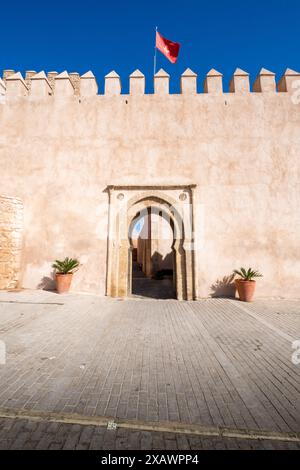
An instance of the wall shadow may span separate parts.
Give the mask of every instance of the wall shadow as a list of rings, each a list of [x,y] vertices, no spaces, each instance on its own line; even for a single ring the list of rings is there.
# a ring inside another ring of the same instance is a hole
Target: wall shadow
[[[151,277],[147,277],[143,272],[140,264],[133,260],[132,273],[132,294],[138,296],[156,299],[173,299],[177,297],[174,289],[173,276],[174,275],[173,270],[169,268],[171,260],[173,262],[173,252],[168,253],[164,258],[161,253],[155,252],[151,257],[152,265],[154,268]]]
[[[41,280],[37,287],[39,289],[47,291],[55,292],[56,290],[55,274],[54,271],[49,275],[51,276],[44,276]]]
[[[222,279],[218,279],[211,287],[211,292],[212,290],[211,297],[214,298],[235,298],[236,291],[236,287],[234,281],[235,276],[236,275],[232,274],[228,276],[224,276]]]
[[[160,253],[156,251],[155,251],[151,257],[152,268],[153,278],[156,278],[156,275],[159,275],[159,272],[162,275],[172,275],[173,271],[174,261],[174,255],[173,251],[170,252],[164,256]]]

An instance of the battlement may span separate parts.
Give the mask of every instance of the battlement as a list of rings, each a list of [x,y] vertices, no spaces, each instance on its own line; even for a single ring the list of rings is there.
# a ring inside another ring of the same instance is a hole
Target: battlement
[[[65,71],[59,73],[54,71],[46,73],[42,71],[38,73],[34,71],[27,71],[24,78],[21,73],[13,70],[4,70],[3,79],[0,78],[0,98],[20,98],[29,96],[37,99],[75,97],[91,97],[98,94],[98,86],[94,74],[90,71],[80,76],[77,72],[69,73]],[[250,93],[293,93],[296,88],[300,88],[300,73],[290,69],[288,69],[276,84],[276,74],[263,68],[256,78],[251,91],[249,73],[237,68],[232,77],[229,84],[229,94],[244,95]],[[208,94],[217,96],[224,94],[223,75],[215,69],[210,70],[204,80],[202,91],[198,89],[198,75],[189,68],[180,76],[180,93],[184,95]],[[122,90],[121,77],[113,70],[104,77],[104,95],[111,96],[121,95]],[[145,94],[145,75],[137,69],[129,77],[129,94],[137,96]],[[161,68],[154,76],[154,95],[168,95],[170,76]]]

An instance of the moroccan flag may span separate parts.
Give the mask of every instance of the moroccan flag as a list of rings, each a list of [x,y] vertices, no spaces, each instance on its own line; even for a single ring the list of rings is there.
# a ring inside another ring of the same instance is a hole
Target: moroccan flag
[[[172,63],[176,63],[178,56],[180,47],[180,43],[173,42],[165,38],[157,31],[156,32],[156,48],[166,56]]]

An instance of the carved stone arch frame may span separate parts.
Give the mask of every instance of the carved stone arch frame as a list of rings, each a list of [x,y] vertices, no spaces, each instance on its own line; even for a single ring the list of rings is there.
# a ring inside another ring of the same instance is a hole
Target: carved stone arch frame
[[[140,212],[154,207],[168,219],[173,230],[174,241],[172,247],[174,253],[176,292],[177,300],[192,300],[196,299],[195,286],[194,228],[193,219],[193,191],[194,185],[188,186],[141,187],[119,186],[108,186],[109,201],[108,259],[107,263],[106,294],[113,297],[127,297],[131,295],[132,247],[130,241],[130,228]]]

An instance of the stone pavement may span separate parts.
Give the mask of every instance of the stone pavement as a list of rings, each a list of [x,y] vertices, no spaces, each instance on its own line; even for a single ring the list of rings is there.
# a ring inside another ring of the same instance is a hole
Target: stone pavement
[[[203,426],[221,426],[249,431],[272,431],[281,434],[300,431],[300,366],[292,363],[292,342],[300,338],[300,301],[259,300],[250,305],[227,299],[213,299],[196,302],[179,302],[172,300],[118,300],[86,295],[62,295],[41,291],[0,292],[0,340],[5,341],[7,350],[7,365],[0,365],[0,409],[75,413],[88,416],[107,416],[131,420],[195,424]]]
[[[133,262],[132,289],[132,297],[142,297],[156,299],[174,299],[175,295],[172,276],[163,276],[163,279],[159,280],[150,278],[147,278],[139,266],[137,262]]]
[[[292,442],[228,438],[208,437],[159,432],[140,431],[125,429],[109,430],[103,427],[75,425],[61,423],[37,422],[25,420],[4,419],[0,421],[0,450],[129,450],[181,450],[185,451],[192,450],[300,450],[300,443]]]

